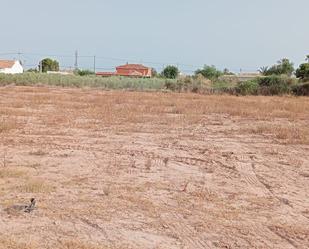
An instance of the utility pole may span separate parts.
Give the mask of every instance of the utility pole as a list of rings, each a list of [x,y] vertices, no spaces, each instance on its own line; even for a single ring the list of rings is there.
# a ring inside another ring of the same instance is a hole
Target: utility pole
[[[96,57],[94,54],[93,59],[93,72],[96,73]]]
[[[75,63],[74,64],[75,70],[78,70],[78,52],[76,49],[75,54]]]

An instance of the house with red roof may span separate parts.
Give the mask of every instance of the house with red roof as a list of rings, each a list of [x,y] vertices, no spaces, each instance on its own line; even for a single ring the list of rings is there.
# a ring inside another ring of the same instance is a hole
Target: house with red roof
[[[127,64],[123,65],[116,67],[116,72],[97,72],[96,75],[99,76],[105,77],[116,76],[137,77],[143,77],[150,78],[152,75],[152,69],[143,65],[139,64]]]
[[[17,60],[0,60],[0,73],[9,74],[14,74],[23,73],[24,70],[22,64]]]

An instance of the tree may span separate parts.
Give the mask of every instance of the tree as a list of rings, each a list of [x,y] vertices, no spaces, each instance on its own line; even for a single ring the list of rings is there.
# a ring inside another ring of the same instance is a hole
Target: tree
[[[39,69],[41,72],[54,71],[59,71],[59,65],[58,61],[50,59],[51,58],[46,58],[44,59],[40,62]]]
[[[201,69],[196,70],[195,75],[201,74],[202,75],[206,78],[210,79],[211,80],[217,79],[219,77],[223,75],[223,74],[220,70],[216,69],[216,67],[214,65],[210,66],[206,65]]]
[[[302,79],[300,80],[305,81],[309,80],[309,61],[308,63],[304,63],[300,65],[298,69],[296,71],[296,77]]]
[[[284,74],[290,76],[291,76],[294,71],[294,67],[293,63],[288,60],[290,59],[284,58],[280,60],[277,63],[269,68],[267,67],[263,67],[259,70],[262,74],[266,76],[273,75],[280,75]]]
[[[163,73],[161,73],[163,77],[170,79],[174,79],[178,77],[179,73],[179,71],[177,67],[176,66],[168,65],[170,66],[166,66],[162,72]]]
[[[262,66],[264,67],[260,67],[260,69],[258,71],[263,75],[267,75],[269,68],[268,66]]]

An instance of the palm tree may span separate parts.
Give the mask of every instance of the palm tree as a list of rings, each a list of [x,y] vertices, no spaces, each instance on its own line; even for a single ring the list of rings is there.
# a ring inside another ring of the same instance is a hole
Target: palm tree
[[[267,75],[269,68],[266,66],[262,66],[264,67],[261,67],[258,71],[263,75]]]

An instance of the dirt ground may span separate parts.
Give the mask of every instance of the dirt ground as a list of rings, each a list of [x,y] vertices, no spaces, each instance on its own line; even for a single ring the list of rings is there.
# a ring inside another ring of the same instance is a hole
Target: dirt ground
[[[183,248],[309,248],[309,98],[288,97],[259,97],[205,96],[194,94],[154,93],[37,87],[19,87],[10,86],[0,88],[0,248],[18,249],[59,248],[71,249],[132,248],[168,249]],[[30,213],[12,210],[12,204],[28,204],[31,197],[37,200],[36,209]]]

